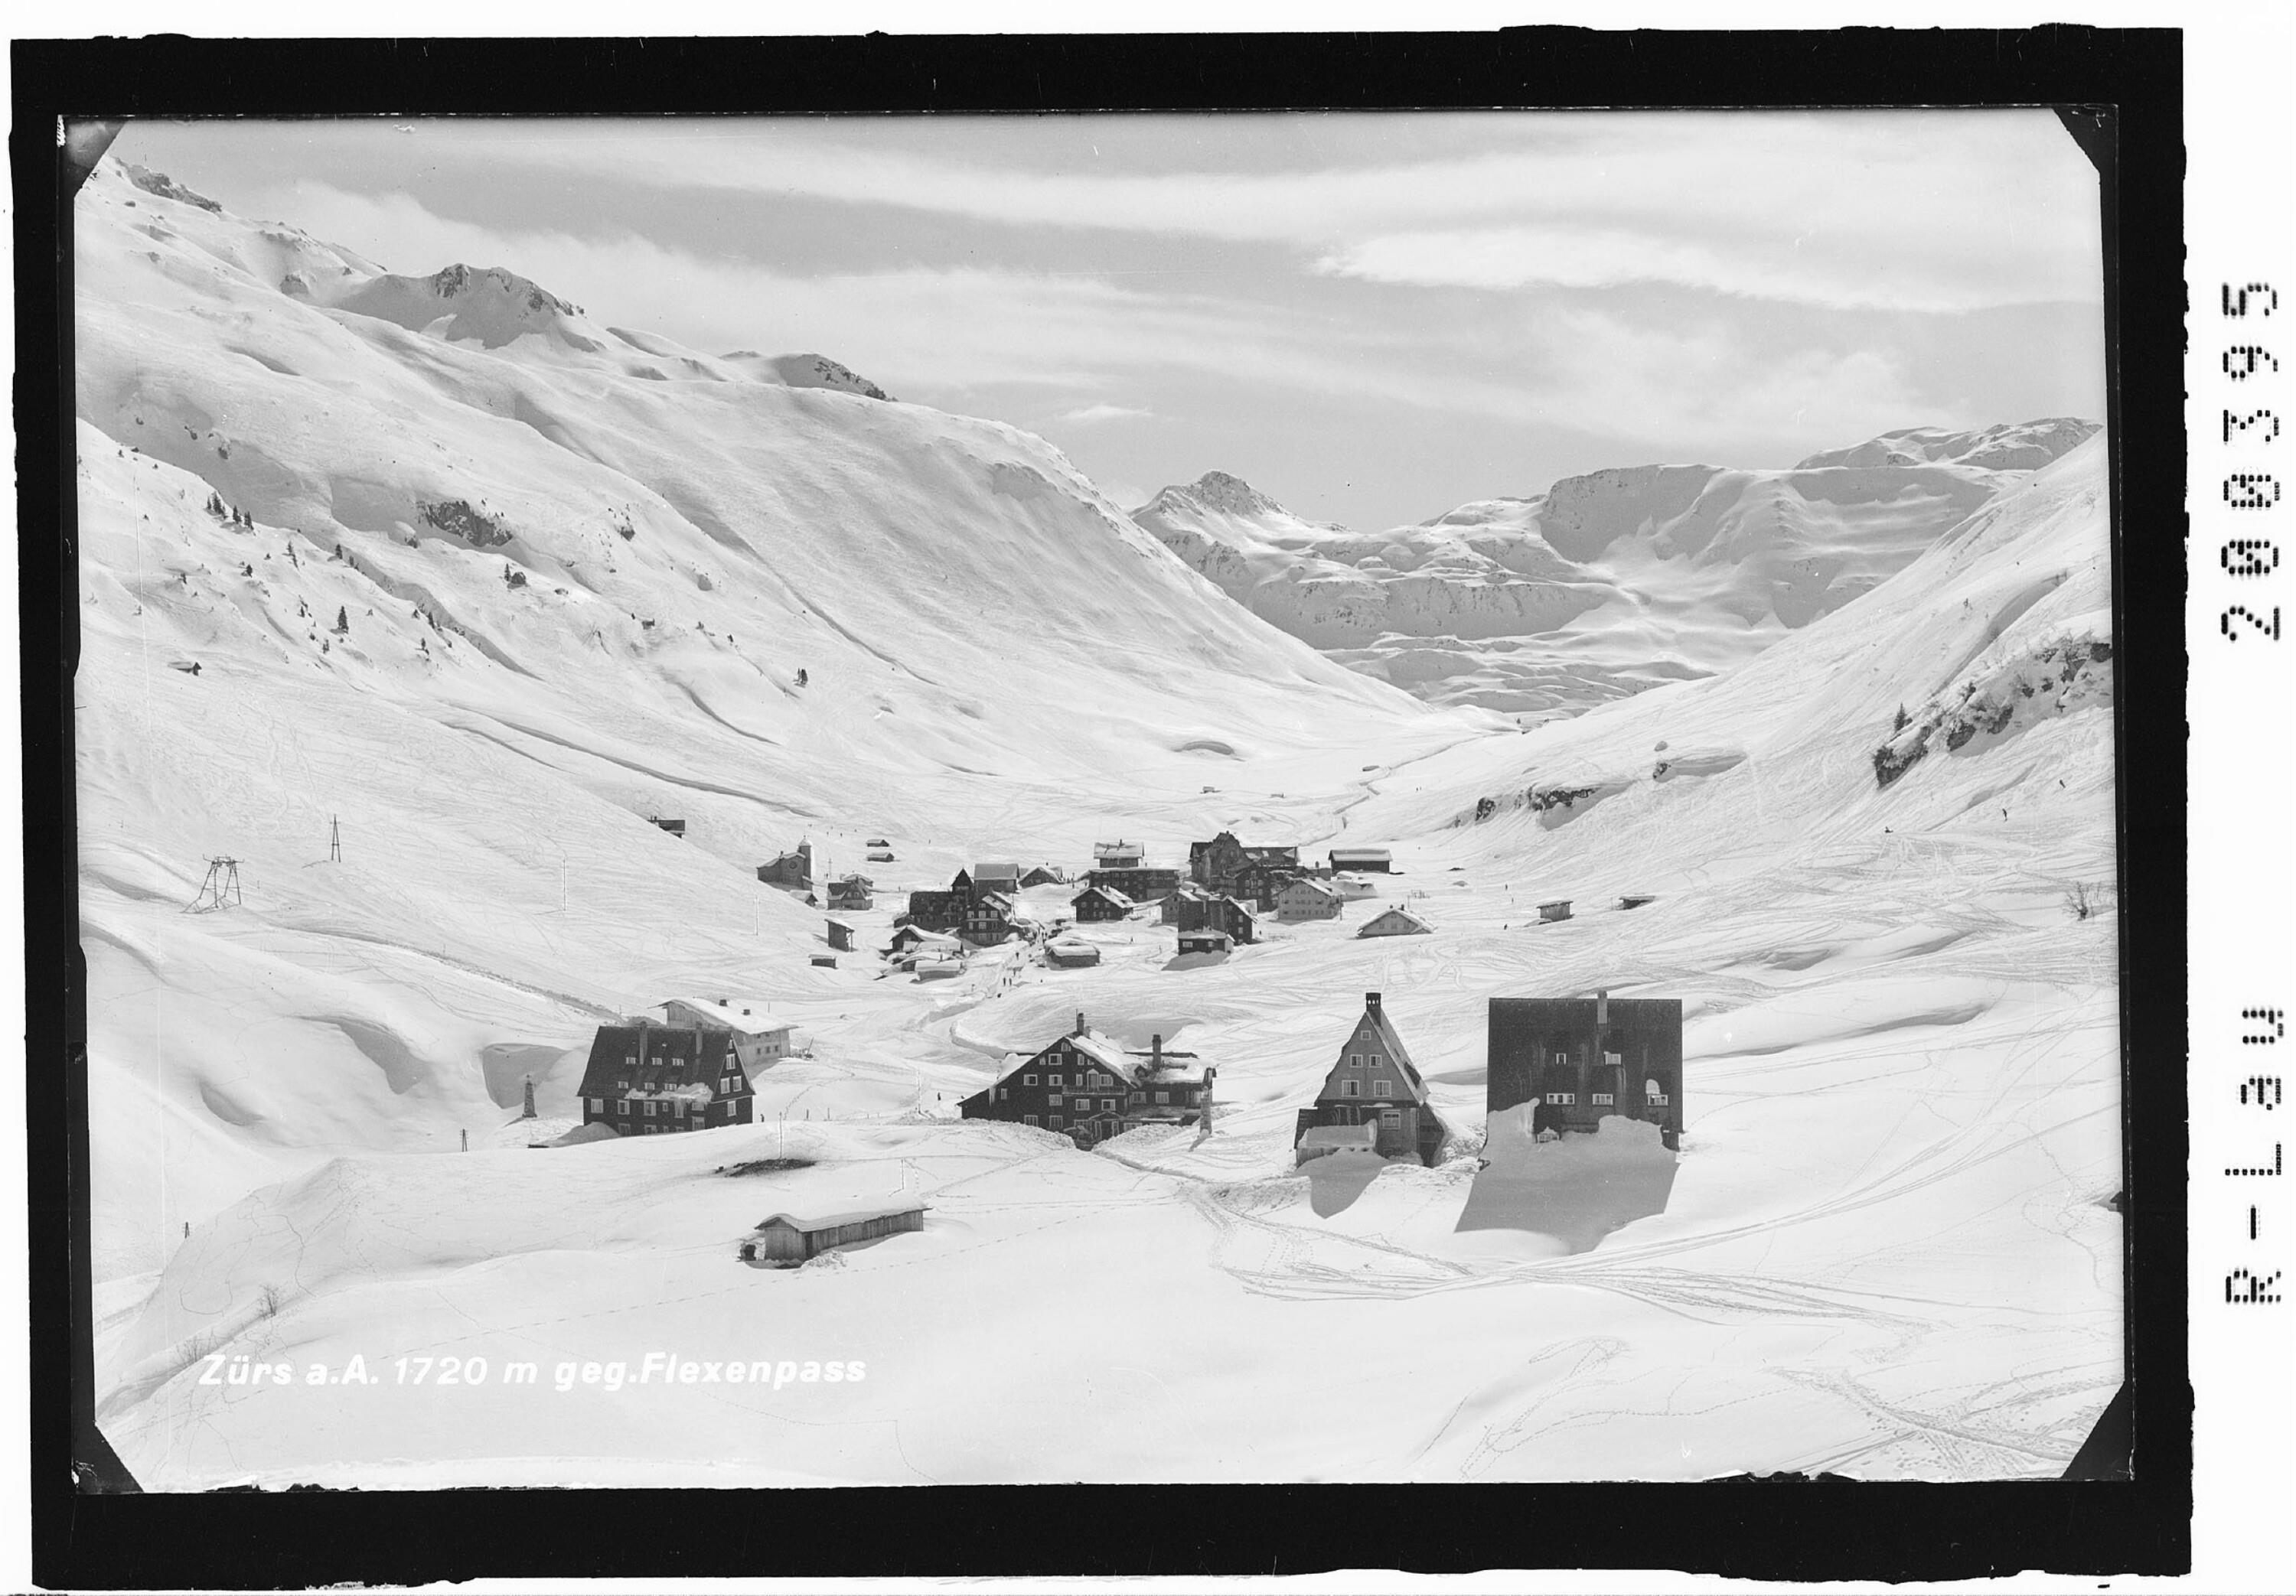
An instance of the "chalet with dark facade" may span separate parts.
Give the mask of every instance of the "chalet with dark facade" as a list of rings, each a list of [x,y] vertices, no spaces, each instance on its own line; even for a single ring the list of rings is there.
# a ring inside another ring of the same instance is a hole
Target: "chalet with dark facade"
[[[1373,847],[1333,847],[1328,855],[1332,872],[1370,872],[1389,873],[1392,868],[1391,854],[1390,849]]]
[[[978,896],[972,874],[962,869],[954,877],[948,889],[911,891],[907,911],[896,921],[898,925],[914,925],[928,930],[954,931],[962,927]]]
[[[1302,877],[1297,868],[1253,861],[1239,868],[1233,876],[1229,894],[1263,913],[1275,910],[1278,896],[1284,888]]]
[[[1235,943],[1249,944],[1257,941],[1258,920],[1250,907],[1231,897],[1216,894],[1183,899],[1177,927],[1180,931],[1214,930],[1225,933]]]
[[[1122,892],[1095,885],[1089,887],[1071,900],[1072,912],[1077,923],[1115,921],[1127,918],[1136,905]]]
[[[1201,920],[1201,911],[1192,909],[1191,904],[1209,901],[1214,895],[1205,889],[1189,882],[1184,883],[1163,898],[1160,905],[1160,922],[1166,926],[1177,927],[1189,921],[1191,914]]]
[[[1137,904],[1162,899],[1179,888],[1183,873],[1175,868],[1141,866],[1124,868],[1095,868],[1086,875],[1089,885],[1120,892]]]
[[[1298,872],[1300,865],[1297,846],[1246,846],[1231,831],[1224,831],[1211,839],[1190,844],[1189,876],[1199,884],[1226,893],[1234,889],[1236,872],[1248,864],[1275,865]]]
[[[1430,1102],[1428,1090],[1385,1009],[1380,993],[1366,993],[1363,1014],[1354,1024],[1312,1107],[1300,1109],[1295,1125],[1295,1154],[1313,1131],[1332,1127],[1372,1126],[1375,1134],[1373,1150],[1385,1158],[1411,1158],[1431,1167],[1438,1162],[1448,1131]],[[1318,1138],[1318,1148],[1330,1151],[1335,1138]]]
[[[1061,1133],[1085,1148],[1143,1125],[1195,1125],[1209,1114],[1216,1068],[1203,1066],[1193,1053],[1166,1052],[1158,1035],[1145,1052],[1126,1050],[1111,1038],[1089,1029],[1081,1012],[1075,1029],[1010,1069],[997,1083],[962,1101],[963,1117],[1025,1124]]]
[[[958,937],[976,945],[992,945],[1008,940],[1018,929],[1012,917],[1013,905],[1010,898],[1001,892],[985,891],[977,894],[966,908],[955,930]]]
[[[1022,890],[1049,885],[1062,884],[1068,880],[1065,872],[1047,863],[1039,863],[1024,872],[1021,876],[1019,884]]]
[[[1111,842],[1096,842],[1094,846],[1094,870],[1125,870],[1140,868],[1144,863],[1144,851],[1141,844],[1119,840]]]
[[[873,881],[865,875],[855,873],[834,878],[829,882],[826,891],[826,906],[831,909],[850,911],[867,911],[873,907]]]
[[[1534,1130],[1594,1132],[1603,1116],[1619,1115],[1659,1125],[1667,1148],[1677,1150],[1683,1122],[1682,1071],[1682,1002],[1678,999],[1613,999],[1601,992],[1592,997],[1560,999],[1492,999],[1489,1005],[1487,1099],[1489,1112],[1535,1102]]]
[[[754,1106],[750,1084],[730,1031],[653,1024],[642,1019],[636,1024],[602,1026],[596,1032],[580,1089],[584,1125],[606,1124],[619,1135],[666,1134],[750,1123]]]

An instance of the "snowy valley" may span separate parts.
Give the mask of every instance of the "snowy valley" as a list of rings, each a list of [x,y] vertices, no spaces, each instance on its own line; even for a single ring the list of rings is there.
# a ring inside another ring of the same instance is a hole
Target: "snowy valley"
[[[2105,438],[2076,422],[1897,433],[1777,472],[1638,467],[1366,537],[1311,524],[1217,474],[1128,515],[1038,437],[906,402],[822,355],[709,354],[598,322],[506,265],[406,275],[107,160],[78,198],[79,867],[88,978],[100,1423],[143,1486],[1693,1478],[1792,1469],[1883,1479],[2057,1475],[2121,1379],[2112,611]],[[879,960],[906,897],[987,858],[1081,867],[1111,837],[1168,865],[1222,829],[1251,841],[1391,849],[1372,899],[1191,962],[1152,912],[1075,929],[1100,962],[1058,970],[1015,941],[922,982]],[[1656,1211],[1590,1225],[1539,1206],[1596,1154],[1485,1124],[1487,1001],[1601,991],[1683,1000],[1685,1127]],[[517,1115],[530,1077],[545,1130],[570,1127],[595,1028],[676,996],[766,995],[804,1046],[757,1077],[755,1124],[547,1149]],[[956,1106],[1082,1016],[1124,1047],[1181,1046],[1219,1068],[1212,1126],[1136,1130],[1086,1150],[1050,1130],[960,1119]],[[1457,1152],[1333,1177],[1294,1171],[1293,1131],[1370,992],[1382,993]],[[735,1263],[735,1242],[771,1212],[922,1202],[923,1229],[775,1273]],[[833,964],[821,912],[756,872],[798,841],[877,886]],[[865,1365],[856,1381],[637,1381],[649,1357]],[[392,1375],[400,1360],[486,1359],[494,1378],[450,1390]],[[235,860],[241,895],[190,913],[214,857]],[[1431,935],[1359,939],[1365,916],[1398,905]],[[210,1379],[217,1365],[288,1367],[292,1381]],[[360,1358],[379,1384],[305,1383]],[[1374,1339],[1397,1379],[1353,1379]],[[624,1364],[626,1384],[554,1374]]]

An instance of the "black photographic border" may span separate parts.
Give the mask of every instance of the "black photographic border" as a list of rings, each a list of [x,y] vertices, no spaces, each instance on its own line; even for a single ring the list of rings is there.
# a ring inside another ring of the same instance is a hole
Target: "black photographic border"
[[[1496,32],[729,38],[16,41],[12,45],[26,977],[33,1576],[46,1586],[272,1586],[449,1578],[1303,1574],[1329,1569],[1672,1568],[1761,1579],[1956,1579],[2018,1572],[2172,1574],[2190,1568],[2192,1428],[2185,1326],[2185,745],[2182,33],[2053,25],[2021,30],[1616,31],[1537,27]],[[2114,568],[2128,1385],[2069,1480],[1939,1486],[1778,1478],[1686,1484],[857,1487],[777,1493],[767,1512],[691,1491],[319,1491],[144,1495],[124,1483],[92,1422],[84,968],[78,948],[70,679],[77,658],[70,248],[57,119],[703,113],[2010,105],[2054,107],[2099,167],[2103,187]]]

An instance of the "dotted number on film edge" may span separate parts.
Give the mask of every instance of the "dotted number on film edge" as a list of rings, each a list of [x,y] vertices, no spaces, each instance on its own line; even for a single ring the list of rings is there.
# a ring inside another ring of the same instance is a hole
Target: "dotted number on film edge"
[[[2222,501],[2230,511],[2269,512],[2282,503],[2282,487],[2273,473],[2244,470],[2227,473],[2222,482]],[[2260,578],[2271,576],[2280,565],[2280,550],[2269,538],[2244,536],[2226,541],[2220,551],[2220,563],[2228,577]],[[2224,409],[2221,441],[2227,446],[2265,446],[2277,442],[2282,431],[2281,419],[2272,408]],[[2230,642],[2254,635],[2277,642],[2281,634],[2280,605],[2253,607],[2243,602],[2229,605],[2220,613],[2220,634]],[[2249,342],[2228,345],[2220,360],[2227,381],[2239,384],[2280,373],[2281,359],[2264,344]],[[2224,315],[2234,320],[2272,316],[2280,306],[2277,290],[2267,282],[2254,282],[2241,285],[2221,284],[2220,305]]]

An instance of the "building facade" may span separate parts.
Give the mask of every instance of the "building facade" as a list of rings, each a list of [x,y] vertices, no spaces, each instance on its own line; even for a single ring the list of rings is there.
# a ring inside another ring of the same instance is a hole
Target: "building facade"
[[[1592,1133],[1604,1116],[1619,1115],[1659,1125],[1666,1147],[1677,1150],[1683,1124],[1682,1064],[1682,1002],[1678,999],[1614,999],[1601,992],[1590,998],[1489,1000],[1487,1101],[1490,1112],[1534,1102],[1534,1129]]]
[[[1439,1162],[1448,1130],[1432,1107],[1426,1086],[1384,1007],[1380,993],[1366,993],[1363,1012],[1352,1027],[1312,1107],[1300,1109],[1295,1125],[1295,1158],[1314,1130],[1368,1125],[1374,1132],[1371,1149],[1385,1158],[1411,1158],[1430,1167]],[[1318,1138],[1318,1147],[1328,1152],[1332,1138]]]
[[[1121,892],[1136,904],[1163,898],[1178,889],[1183,876],[1177,869],[1142,867],[1096,868],[1087,874],[1088,885]]]
[[[997,1083],[961,1101],[962,1117],[1024,1124],[1063,1134],[1084,1148],[1144,1125],[1196,1125],[1209,1114],[1216,1068],[1202,1065],[1193,1053],[1165,1052],[1159,1034],[1145,1052],[1126,1050],[1111,1038],[1088,1028],[1080,1012],[1074,1030],[1011,1068]]]
[[[752,997],[715,997],[707,999],[672,999],[658,1006],[665,1010],[666,1025],[691,1029],[712,1030],[731,1033],[738,1057],[752,1076],[790,1055],[793,1050],[793,1024],[775,1015],[764,999]]]
[[[1336,919],[1341,913],[1342,901],[1338,891],[1322,882],[1307,879],[1299,879],[1287,883],[1277,894],[1275,905],[1279,921],[1292,921]]]
[[[1077,895],[1070,902],[1075,921],[1079,923],[1121,921],[1128,916],[1136,906],[1130,898],[1119,891],[1095,885]]]
[[[1191,843],[1189,877],[1199,884],[1225,893],[1233,890],[1237,872],[1249,864],[1275,865],[1298,872],[1300,863],[1297,846],[1252,846],[1242,844],[1232,831],[1224,831],[1211,839]]]
[[[1334,847],[1329,854],[1330,867],[1334,872],[1341,872],[1390,873],[1392,868],[1390,849],[1365,847]]]
[[[1390,907],[1365,921],[1357,933],[1358,937],[1366,937],[1430,934],[1432,929],[1425,921],[1409,910],[1399,907]]]
[[[803,890],[809,889],[813,876],[812,855],[809,841],[802,841],[795,850],[780,855],[774,860],[758,867],[758,878],[761,882],[776,887]]]
[[[1094,846],[1093,866],[1095,870],[1126,870],[1141,868],[1144,862],[1144,851],[1142,845],[1119,840],[1111,842],[1096,842]]]
[[[607,1124],[619,1135],[670,1134],[750,1123],[754,1106],[750,1077],[735,1051],[734,1034],[725,1030],[656,1025],[642,1020],[634,1024],[599,1027],[580,1087],[584,1125]]]

